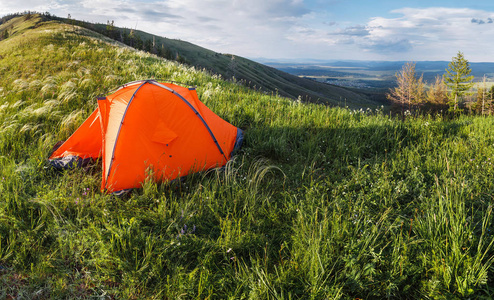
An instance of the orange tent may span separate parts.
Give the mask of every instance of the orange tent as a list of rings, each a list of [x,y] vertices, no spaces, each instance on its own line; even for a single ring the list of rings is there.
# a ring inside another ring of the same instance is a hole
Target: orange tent
[[[240,147],[243,139],[242,131],[222,119],[210,110],[199,100],[195,89],[184,87],[169,83],[162,83],[152,80],[130,82],[117,89],[115,93],[103,98],[98,98],[98,107],[80,127],[57,149],[49,157],[50,163],[57,168],[68,168],[82,165],[88,161],[102,158],[102,190],[110,193],[122,191],[127,189],[140,187],[148,176],[152,176],[155,181],[171,180],[189,173],[224,166],[234,151]]]

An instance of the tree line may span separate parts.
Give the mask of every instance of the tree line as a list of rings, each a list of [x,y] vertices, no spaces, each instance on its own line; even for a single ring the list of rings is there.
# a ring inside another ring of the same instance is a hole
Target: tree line
[[[106,26],[101,26],[102,24],[95,24],[88,22],[76,20],[72,18],[70,14],[65,18],[58,17],[47,12],[23,11],[25,12],[14,13],[6,15],[0,18],[0,25],[1,25],[16,17],[23,16],[28,20],[35,15],[39,15],[45,20],[57,20],[74,26],[78,26],[86,28],[104,35],[110,38],[123,43],[138,50],[142,50],[170,60],[175,60],[181,63],[190,64],[184,56],[168,47],[163,43],[158,43],[155,37],[144,39],[134,29],[120,28],[116,27],[113,20],[107,20]],[[12,24],[0,32],[0,40],[7,39],[12,35],[14,27]]]
[[[397,86],[393,88],[386,94],[387,98],[392,102],[394,110],[399,110],[403,116],[412,112],[425,111],[440,111],[449,113],[455,115],[466,111],[485,115],[494,113],[494,86],[488,87],[484,76],[483,84],[478,86],[476,96],[473,90],[474,83],[473,82],[474,77],[471,73],[469,62],[460,50],[449,64],[445,74],[436,76],[435,80],[430,83],[426,83],[423,79],[423,75],[418,76],[415,69],[415,63],[411,62],[406,63],[399,72],[396,72]]]
[[[66,19],[63,18],[53,17],[60,21],[86,28],[99,33],[119,42],[123,43],[138,50],[142,50],[170,60],[175,60],[181,63],[189,64],[186,58],[181,55],[176,51],[173,51],[163,43],[158,43],[155,36],[147,39],[143,39],[140,34],[137,33],[135,29],[120,28],[116,27],[113,20],[107,20],[106,26],[98,26],[102,24],[93,24],[88,22],[80,21],[71,18],[70,13]]]

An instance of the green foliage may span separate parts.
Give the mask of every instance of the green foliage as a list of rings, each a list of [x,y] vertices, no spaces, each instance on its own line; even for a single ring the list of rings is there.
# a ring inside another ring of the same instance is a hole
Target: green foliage
[[[484,76],[483,81],[481,85],[477,87],[477,97],[476,102],[471,105],[471,109],[477,113],[477,114],[484,115],[490,114],[492,113],[493,105],[492,107],[493,101],[493,90],[494,86],[493,86],[489,89],[487,86],[486,80],[486,76]]]
[[[468,60],[465,59],[462,52],[458,52],[458,54],[449,64],[445,74],[441,77],[437,76],[434,82],[429,83],[428,89],[425,88],[426,84],[423,80],[423,74],[419,79],[415,73],[415,63],[406,63],[400,72],[396,74],[397,87],[391,88],[386,95],[387,99],[391,101],[394,106],[399,106],[402,115],[412,115],[412,108],[417,108],[423,112],[431,113],[442,112],[449,106],[449,111],[454,115],[460,114],[465,106],[462,100],[464,95],[468,95],[470,90],[473,86],[473,76],[469,75],[471,71]],[[486,112],[486,102],[488,97],[484,82],[484,90],[478,90],[478,97],[483,97],[477,100],[477,104],[470,103],[468,106],[470,110],[477,111]],[[406,105],[409,108],[405,111]]]
[[[492,198],[493,193],[494,118],[462,116],[455,120],[443,120],[440,115],[396,120],[379,110],[350,110],[296,102],[274,95],[259,93],[200,70],[117,45],[88,30],[48,21],[28,30],[24,22],[17,22],[13,31],[18,32],[0,44],[0,129],[0,298],[77,299],[107,298],[126,299],[273,299],[491,298],[493,273]],[[98,166],[57,172],[47,166],[46,158],[55,142],[67,138],[96,107],[95,98],[128,81],[147,78],[164,78],[196,86],[201,100],[222,118],[245,130],[245,146],[225,168],[192,175],[182,180],[160,184],[145,181],[143,189],[133,191],[123,199],[100,193],[101,170]]]
[[[462,52],[459,51],[456,57],[453,57],[452,60],[448,65],[448,69],[446,69],[446,73],[444,76],[444,81],[447,87],[451,90],[450,99],[450,111],[456,112],[460,110],[459,106],[462,96],[471,89],[473,85],[472,81],[474,77],[473,75],[470,75],[471,71],[468,60],[466,60]]]
[[[405,107],[407,107],[408,111],[412,111],[412,107],[414,107],[423,102],[424,96],[423,77],[417,78],[415,71],[415,63],[409,62],[405,64],[400,72],[396,73],[397,82],[397,86],[389,91],[391,92],[387,94],[387,98],[395,104],[401,106],[402,116],[404,113]]]

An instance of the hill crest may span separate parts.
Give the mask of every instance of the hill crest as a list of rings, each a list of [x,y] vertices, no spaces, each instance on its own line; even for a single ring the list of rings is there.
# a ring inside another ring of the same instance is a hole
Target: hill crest
[[[0,26],[0,34],[14,24],[14,35],[18,32],[36,27],[41,22],[57,21],[76,28],[83,28],[101,34],[97,36],[87,32],[81,33],[108,41],[112,40],[118,42],[121,46],[125,45],[154,54],[161,57],[181,63],[219,75],[228,80],[234,81],[259,91],[267,93],[275,93],[288,98],[299,99],[305,102],[323,103],[334,106],[346,104],[351,107],[374,106],[381,104],[370,100],[368,96],[357,90],[353,90],[298,77],[276,69],[233,54],[226,54],[218,53],[182,40],[170,39],[150,34],[142,31],[117,27],[112,24],[98,24],[47,15],[26,15],[11,19]],[[29,23],[29,27],[22,25],[23,22]]]

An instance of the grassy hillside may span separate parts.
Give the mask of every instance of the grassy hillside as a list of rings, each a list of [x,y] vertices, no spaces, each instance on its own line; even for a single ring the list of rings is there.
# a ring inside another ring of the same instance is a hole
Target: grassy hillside
[[[15,33],[0,42],[0,225],[0,297],[8,299],[278,299],[487,298],[493,298],[493,238],[492,231],[494,124],[494,118],[464,117],[454,120],[444,120],[439,116],[395,120],[377,110],[350,110],[296,102],[274,95],[259,93],[196,69],[107,42],[93,32],[53,22],[38,23],[28,20],[14,24]],[[143,189],[133,191],[127,198],[116,198],[99,192],[101,167],[57,172],[47,166],[46,157],[55,143],[68,137],[96,107],[95,97],[125,82],[152,77],[165,78],[196,85],[200,99],[222,118],[245,130],[245,147],[225,168],[191,176],[180,182],[161,184],[146,182]]]
[[[333,106],[344,105],[345,99],[347,100],[347,106],[355,108],[364,106],[374,108],[382,104],[374,101],[359,91],[354,91],[344,88],[298,77],[236,55],[218,53],[190,43],[185,41],[156,36],[142,31],[116,27],[105,24],[96,24],[63,18],[51,17],[69,24],[76,24],[104,34],[138,48],[146,50],[177,61],[186,63],[199,69],[205,69],[226,79],[234,80],[259,91],[270,94],[277,94],[295,99],[300,97],[303,101],[329,104]]]

